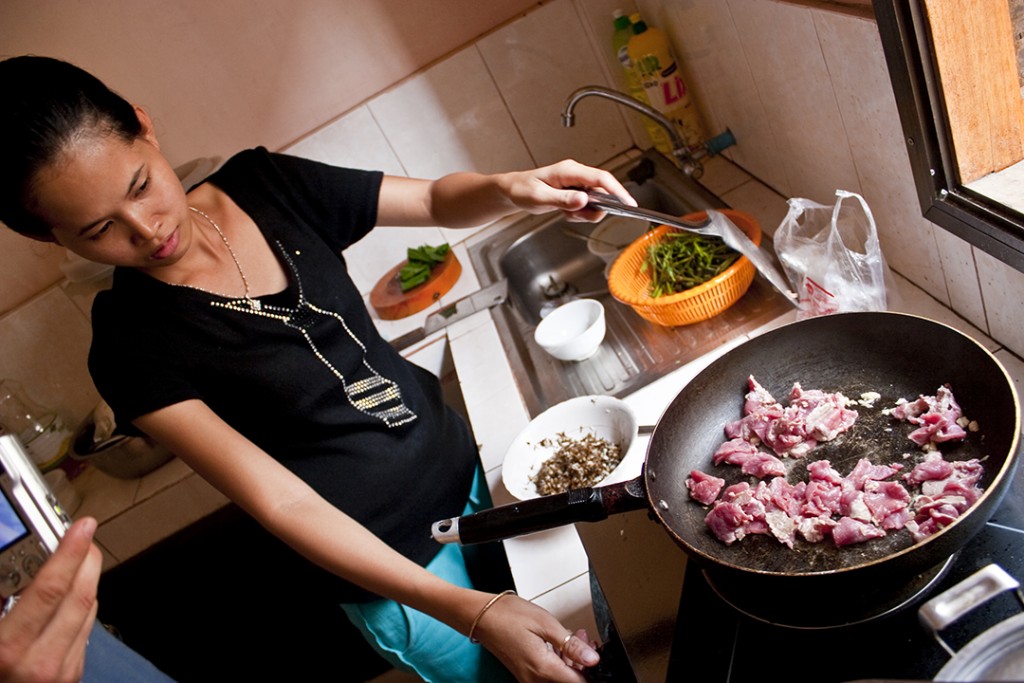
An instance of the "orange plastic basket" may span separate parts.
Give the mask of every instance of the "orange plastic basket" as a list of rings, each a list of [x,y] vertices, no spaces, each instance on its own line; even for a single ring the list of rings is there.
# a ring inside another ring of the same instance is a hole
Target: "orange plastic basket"
[[[665,326],[677,326],[696,323],[717,315],[733,304],[747,291],[757,273],[754,265],[743,255],[727,269],[707,282],[679,293],[653,298],[649,294],[650,275],[641,269],[651,244],[657,243],[665,233],[676,229],[661,225],[632,242],[614,262],[609,272],[609,291],[616,299],[630,306],[644,319]],[[718,209],[748,236],[754,244],[760,246],[761,230],[756,218],[746,213],[729,209]],[[703,220],[708,215],[703,211],[685,215],[684,220]]]

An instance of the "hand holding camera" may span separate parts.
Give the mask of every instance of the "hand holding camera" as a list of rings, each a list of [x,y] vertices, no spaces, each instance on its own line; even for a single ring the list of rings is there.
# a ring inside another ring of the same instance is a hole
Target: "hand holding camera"
[[[7,434],[0,437],[0,490],[4,494],[0,498],[0,597],[7,598],[23,589],[32,579],[42,566],[47,557],[56,550],[59,542],[71,521],[17,437]]]
[[[102,561],[99,549],[91,543],[97,525],[93,518],[84,518],[75,522],[67,531],[55,553],[48,558],[31,583],[18,594],[17,601],[0,623],[0,681],[19,681],[28,677],[35,680],[78,681],[82,676],[87,641],[96,616],[97,604],[96,596]]]
[[[17,681],[26,678],[38,680],[77,681],[82,677],[87,640],[97,611],[96,595],[102,562],[100,551],[91,543],[97,522],[89,517],[72,524],[16,437],[9,435],[0,435],[0,566],[0,596],[7,598],[16,594],[6,607],[6,614],[0,621],[0,680]]]

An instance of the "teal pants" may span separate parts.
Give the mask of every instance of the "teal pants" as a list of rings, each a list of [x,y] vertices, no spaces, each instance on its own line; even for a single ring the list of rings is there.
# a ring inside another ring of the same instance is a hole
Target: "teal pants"
[[[471,643],[467,637],[432,617],[391,600],[378,600],[373,602],[342,604],[347,616],[379,654],[395,668],[413,673],[429,683],[466,683],[515,681],[513,677],[498,660],[480,645]],[[462,547],[457,544],[445,544],[425,569],[453,584],[473,588]],[[464,515],[492,507],[490,497],[482,471],[478,469]]]

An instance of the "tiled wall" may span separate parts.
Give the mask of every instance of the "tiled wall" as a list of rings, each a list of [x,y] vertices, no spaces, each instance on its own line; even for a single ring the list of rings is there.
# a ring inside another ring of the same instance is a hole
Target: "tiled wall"
[[[598,165],[634,145],[620,113],[610,105],[582,113],[579,125],[571,130],[561,129],[559,115],[563,99],[580,83],[607,83],[585,27],[571,0],[560,0],[544,6],[371,99],[283,151],[344,165],[381,169],[390,174],[431,177],[457,170],[496,171],[528,168],[570,156]],[[98,400],[84,365],[90,337],[87,312],[93,284],[67,286],[60,278],[61,250],[30,242],[4,231],[0,237],[0,311],[9,310],[0,319],[0,376],[20,379],[39,402],[61,410],[70,421],[76,424]],[[378,231],[346,253],[354,278],[365,296],[387,270],[404,258],[406,247],[464,240],[472,231],[403,228]],[[469,292],[477,285],[463,248],[456,247],[467,267],[452,296]],[[412,322],[381,323],[389,337],[405,331]]]
[[[415,0],[172,0],[133,0],[129,2],[69,2],[65,0],[3,0],[0,4],[0,55],[39,54],[67,59],[100,75],[110,86],[151,111],[164,152],[175,167],[197,156],[225,156],[257,142],[274,150],[288,144],[404,78],[537,6],[536,0]]]
[[[922,218],[877,28],[873,21],[836,13],[765,0],[639,0],[641,11],[669,31],[693,79],[693,88],[713,129],[730,126],[740,143],[725,154],[786,197],[805,197],[831,205],[836,188],[858,192],[868,201],[877,222],[883,249],[890,266],[1018,355],[1024,355],[1024,276]]]
[[[713,133],[730,127],[740,143],[725,154],[785,197],[799,196],[830,204],[837,187],[863,194],[873,210],[889,265],[1014,351],[1024,356],[1024,274],[1012,270],[921,218],[876,27],[869,20],[767,0],[641,0],[635,5],[621,0],[553,0],[361,104],[285,150],[338,164],[377,168],[392,174],[431,177],[455,170],[500,171],[545,164],[567,156],[598,165],[632,146],[644,134],[633,117],[606,100],[586,99],[577,109],[577,127],[562,129],[558,115],[568,93],[583,84],[622,84],[608,44],[613,9],[636,10],[672,35],[694,93]],[[0,311],[34,294],[0,319],[0,375],[22,379],[39,401],[60,408],[76,422],[97,399],[83,367],[90,332],[87,324],[88,286],[58,284],[60,252],[0,234]],[[432,228],[378,230],[346,253],[356,281],[365,295],[387,269],[402,259],[408,246],[446,241],[458,245],[470,232]],[[405,332],[401,323],[391,323],[389,333]],[[459,287],[470,288],[476,283],[470,274]]]

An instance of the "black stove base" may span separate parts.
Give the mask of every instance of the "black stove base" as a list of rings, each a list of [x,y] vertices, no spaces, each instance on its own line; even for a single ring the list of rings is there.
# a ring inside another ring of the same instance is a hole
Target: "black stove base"
[[[1024,536],[1022,530],[991,523],[960,551],[943,577],[930,588],[893,613],[856,624],[829,628],[801,629],[775,625],[743,614],[715,593],[693,562],[688,568],[682,592],[667,681],[694,680],[710,683],[743,683],[763,680],[767,674],[782,674],[789,683],[839,683],[861,679],[880,678],[932,679],[949,656],[918,624],[917,609],[925,601],[952,586],[993,561],[1015,576],[1021,576]],[[1002,620],[1019,613],[1019,605],[1009,593],[963,618],[944,632],[944,638],[958,649],[972,638]],[[815,609],[828,596],[808,595],[803,598]]]
[[[903,584],[868,587],[857,593],[844,592],[820,596],[816,601],[796,600],[788,593],[768,593],[736,577],[716,574],[713,569],[703,570],[703,577],[715,594],[741,614],[768,625],[806,630],[839,628],[861,624],[891,615],[921,603],[949,571],[955,560],[953,556],[932,568],[913,577]]]

